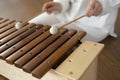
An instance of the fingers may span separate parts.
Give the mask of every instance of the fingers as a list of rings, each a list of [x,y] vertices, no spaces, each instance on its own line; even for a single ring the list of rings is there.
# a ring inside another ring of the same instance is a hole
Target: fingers
[[[85,15],[89,17],[92,16],[97,16],[101,14],[102,12],[102,8],[101,4],[97,1],[93,1],[93,3],[92,1],[88,7],[87,11],[86,11]]]
[[[61,5],[59,3],[51,2],[47,2],[49,3],[45,3],[43,6],[42,10],[50,14],[51,13],[54,11],[60,11],[61,9]]]
[[[87,10],[85,14],[86,16],[91,17],[89,16],[93,15],[94,11],[92,10],[94,10],[92,5],[90,5]]]
[[[45,3],[42,8],[42,11],[46,11],[53,6],[53,3],[51,2],[47,2],[49,3]]]
[[[97,16],[101,14],[102,12],[102,8],[101,4],[97,1],[95,5],[94,12],[94,16]]]

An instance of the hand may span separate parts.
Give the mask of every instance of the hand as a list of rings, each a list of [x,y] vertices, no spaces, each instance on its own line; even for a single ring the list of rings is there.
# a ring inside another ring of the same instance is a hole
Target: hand
[[[96,0],[92,0],[89,5],[85,14],[85,15],[89,17],[92,16],[97,16],[101,14],[103,10],[102,7],[101,3],[100,2]]]
[[[42,10],[50,14],[54,11],[61,11],[62,7],[61,9],[61,4],[59,3],[50,1],[50,2],[45,3],[43,6]]]

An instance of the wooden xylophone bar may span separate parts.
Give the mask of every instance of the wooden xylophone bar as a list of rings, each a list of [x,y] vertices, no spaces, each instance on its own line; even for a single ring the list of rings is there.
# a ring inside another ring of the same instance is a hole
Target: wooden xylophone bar
[[[10,24],[5,27],[3,27],[0,31],[0,33],[2,33],[0,36],[0,40],[1,39],[12,33],[16,31],[16,28],[15,30],[14,26],[16,22],[15,22],[11,24]],[[26,25],[28,23],[23,23],[23,25]],[[3,33],[3,32],[4,32],[5,33]]]
[[[83,31],[70,30],[63,28],[56,34],[55,35],[51,35],[49,31],[50,26],[46,26],[33,24],[30,24],[26,22],[23,22],[24,25],[23,28],[19,29],[20,30],[15,29],[15,25],[16,21],[14,20],[12,20],[0,18],[0,58],[5,61],[9,64],[15,65],[17,67],[22,69],[24,73],[25,72],[30,73],[35,77],[40,78],[42,77],[60,61],[64,55],[72,49],[75,48],[76,45],[81,45],[77,42],[80,40],[85,36],[85,32]]]
[[[51,55],[49,56],[51,57],[49,57],[43,62],[34,70],[32,72],[33,76],[35,76],[39,78],[39,77],[43,77],[40,75],[43,75],[54,66],[57,62],[58,60],[59,62],[59,60],[64,54],[65,53],[71,49],[78,41],[78,40],[80,37],[83,38],[81,36],[85,34],[83,33],[81,34],[77,34],[75,35],[68,41],[58,49]],[[27,66],[26,68],[28,69]]]

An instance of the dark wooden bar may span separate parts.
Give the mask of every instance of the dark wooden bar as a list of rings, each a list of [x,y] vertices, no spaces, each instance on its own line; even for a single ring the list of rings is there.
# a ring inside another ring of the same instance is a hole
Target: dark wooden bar
[[[3,23],[8,21],[10,19],[2,19],[1,21],[0,19],[0,24],[4,24]]]
[[[9,20],[5,22],[0,25],[0,29],[16,21],[14,20]]]
[[[70,39],[65,43],[63,44],[65,45],[63,45],[59,48],[51,55],[49,56],[51,57],[49,57],[38,66],[37,65],[37,69],[36,67],[32,72],[32,75],[38,78],[40,78],[54,66],[66,52],[70,50],[76,43],[77,45],[78,40],[82,38],[85,34],[84,32],[82,33],[83,32],[79,33],[77,35],[77,33]]]
[[[53,36],[51,36],[47,38],[45,39],[47,40],[45,40],[39,44],[37,44],[39,45],[30,50],[23,56],[16,61],[15,64],[17,67],[21,67],[26,64],[28,63],[26,62],[29,62],[33,57],[34,59],[34,55],[35,57],[39,52],[43,50],[52,43],[54,42],[52,41],[54,41],[58,38],[59,38],[61,34],[63,34],[68,30],[64,29],[61,31],[61,32]]]
[[[29,35],[36,31],[36,29],[37,28],[33,27],[31,28],[26,31],[22,33],[18,36],[7,42],[6,45],[2,45],[0,48],[0,53],[1,53],[7,49],[8,48],[12,46],[20,41]]]
[[[24,27],[18,31],[15,32],[4,38],[0,40],[0,46],[1,46],[5,43],[9,41],[19,35],[27,30],[29,30],[27,29],[34,26],[34,24],[30,24],[32,25],[29,25],[25,27]],[[29,24],[25,22],[24,24],[27,25],[25,24]]]
[[[13,46],[13,47],[19,48],[19,50],[16,51],[15,53],[14,50],[12,50],[12,48],[11,49],[8,49],[8,51],[6,51],[10,53],[11,52],[11,53],[14,52],[13,54],[6,58],[6,61],[9,63],[12,64],[18,59],[25,54],[30,50],[35,47],[38,44],[47,38],[46,37],[50,36],[50,33],[48,31],[46,33],[42,34],[44,30],[48,30],[49,28],[44,29],[43,28],[30,35],[33,34],[27,37],[27,38],[25,38],[25,40],[22,41],[22,42],[20,42]],[[25,43],[29,41],[29,44],[25,44],[23,43],[25,41]],[[23,45],[23,44],[26,45],[22,47],[21,45]],[[33,39],[35,39],[33,40]],[[22,44],[21,43],[22,43]]]
[[[1,34],[6,31],[10,29],[11,28],[16,27],[14,26],[16,22],[13,22],[9,24],[0,30],[0,34]],[[5,37],[0,35],[0,39],[4,38],[2,37]]]
[[[43,29],[37,30],[36,32],[36,29],[33,29],[34,33],[33,31],[33,34],[31,34],[17,43],[5,51],[0,54],[0,57],[3,59],[7,58],[8,56],[13,54],[15,51],[19,50],[19,49],[27,44],[35,38],[42,34],[43,33]],[[20,52],[22,51],[21,49]],[[41,27],[42,27],[42,26],[41,25]],[[34,28],[35,28],[35,27],[34,26]],[[10,62],[10,61],[9,60],[9,62]]]
[[[49,55],[52,54],[52,52],[54,52],[58,47],[61,46],[64,42],[70,38],[70,36],[72,36],[76,32],[73,30],[73,31],[69,31],[53,43],[44,50],[41,52],[36,57],[34,57],[35,58],[28,62],[28,63],[23,66],[23,70],[27,72],[31,72],[34,68],[37,67],[40,63],[43,62]],[[32,64],[32,66],[30,66]],[[47,39],[47,40],[49,40]],[[49,41],[48,41],[49,42]],[[34,54],[34,53],[33,53]]]

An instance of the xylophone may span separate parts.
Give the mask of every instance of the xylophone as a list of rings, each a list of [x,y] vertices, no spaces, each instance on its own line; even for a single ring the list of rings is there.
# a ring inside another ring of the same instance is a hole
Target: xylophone
[[[24,27],[20,29],[19,30],[15,29],[15,25],[16,21],[14,20],[12,20],[0,18],[0,64],[1,68],[0,69],[0,74],[4,75],[10,79],[11,80],[56,80],[60,80],[58,79],[57,78],[59,77],[54,78],[53,76],[58,73],[60,75],[64,74],[67,75],[66,71],[67,72],[69,72],[69,77],[71,74],[71,78],[74,79],[78,80],[78,78],[80,78],[80,73],[82,75],[79,70],[79,68],[81,65],[77,65],[81,63],[82,64],[80,58],[79,54],[82,53],[84,53],[83,54],[88,52],[87,48],[82,50],[82,45],[86,45],[91,52],[87,55],[86,54],[86,58],[90,58],[91,59],[87,61],[87,66],[82,70],[85,70],[81,73],[85,73],[85,72],[89,65],[90,65],[94,62],[95,65],[95,61],[94,61],[96,57],[103,47],[103,44],[96,43],[87,41],[84,43],[80,44],[79,41],[85,36],[85,32],[83,31],[70,30],[63,28],[57,33],[53,35],[49,33],[50,26],[46,25],[43,26],[43,25],[30,24],[26,22],[22,22]],[[77,73],[78,71],[79,73],[74,74],[74,71],[72,71],[73,67],[77,67],[74,69],[77,69],[78,67]],[[91,50],[92,48],[96,49],[95,51]],[[80,56],[82,57],[81,59],[85,58],[85,56]],[[77,77],[73,77],[73,75],[78,75]],[[51,79],[47,76],[50,76],[54,79]],[[90,44],[90,46],[88,45],[86,44]],[[59,79],[62,80],[64,80],[65,79]],[[92,55],[92,57],[91,57],[89,56]],[[91,53],[93,53],[93,54],[89,54]],[[72,55],[73,59],[71,57]],[[31,75],[32,73],[32,77]]]

